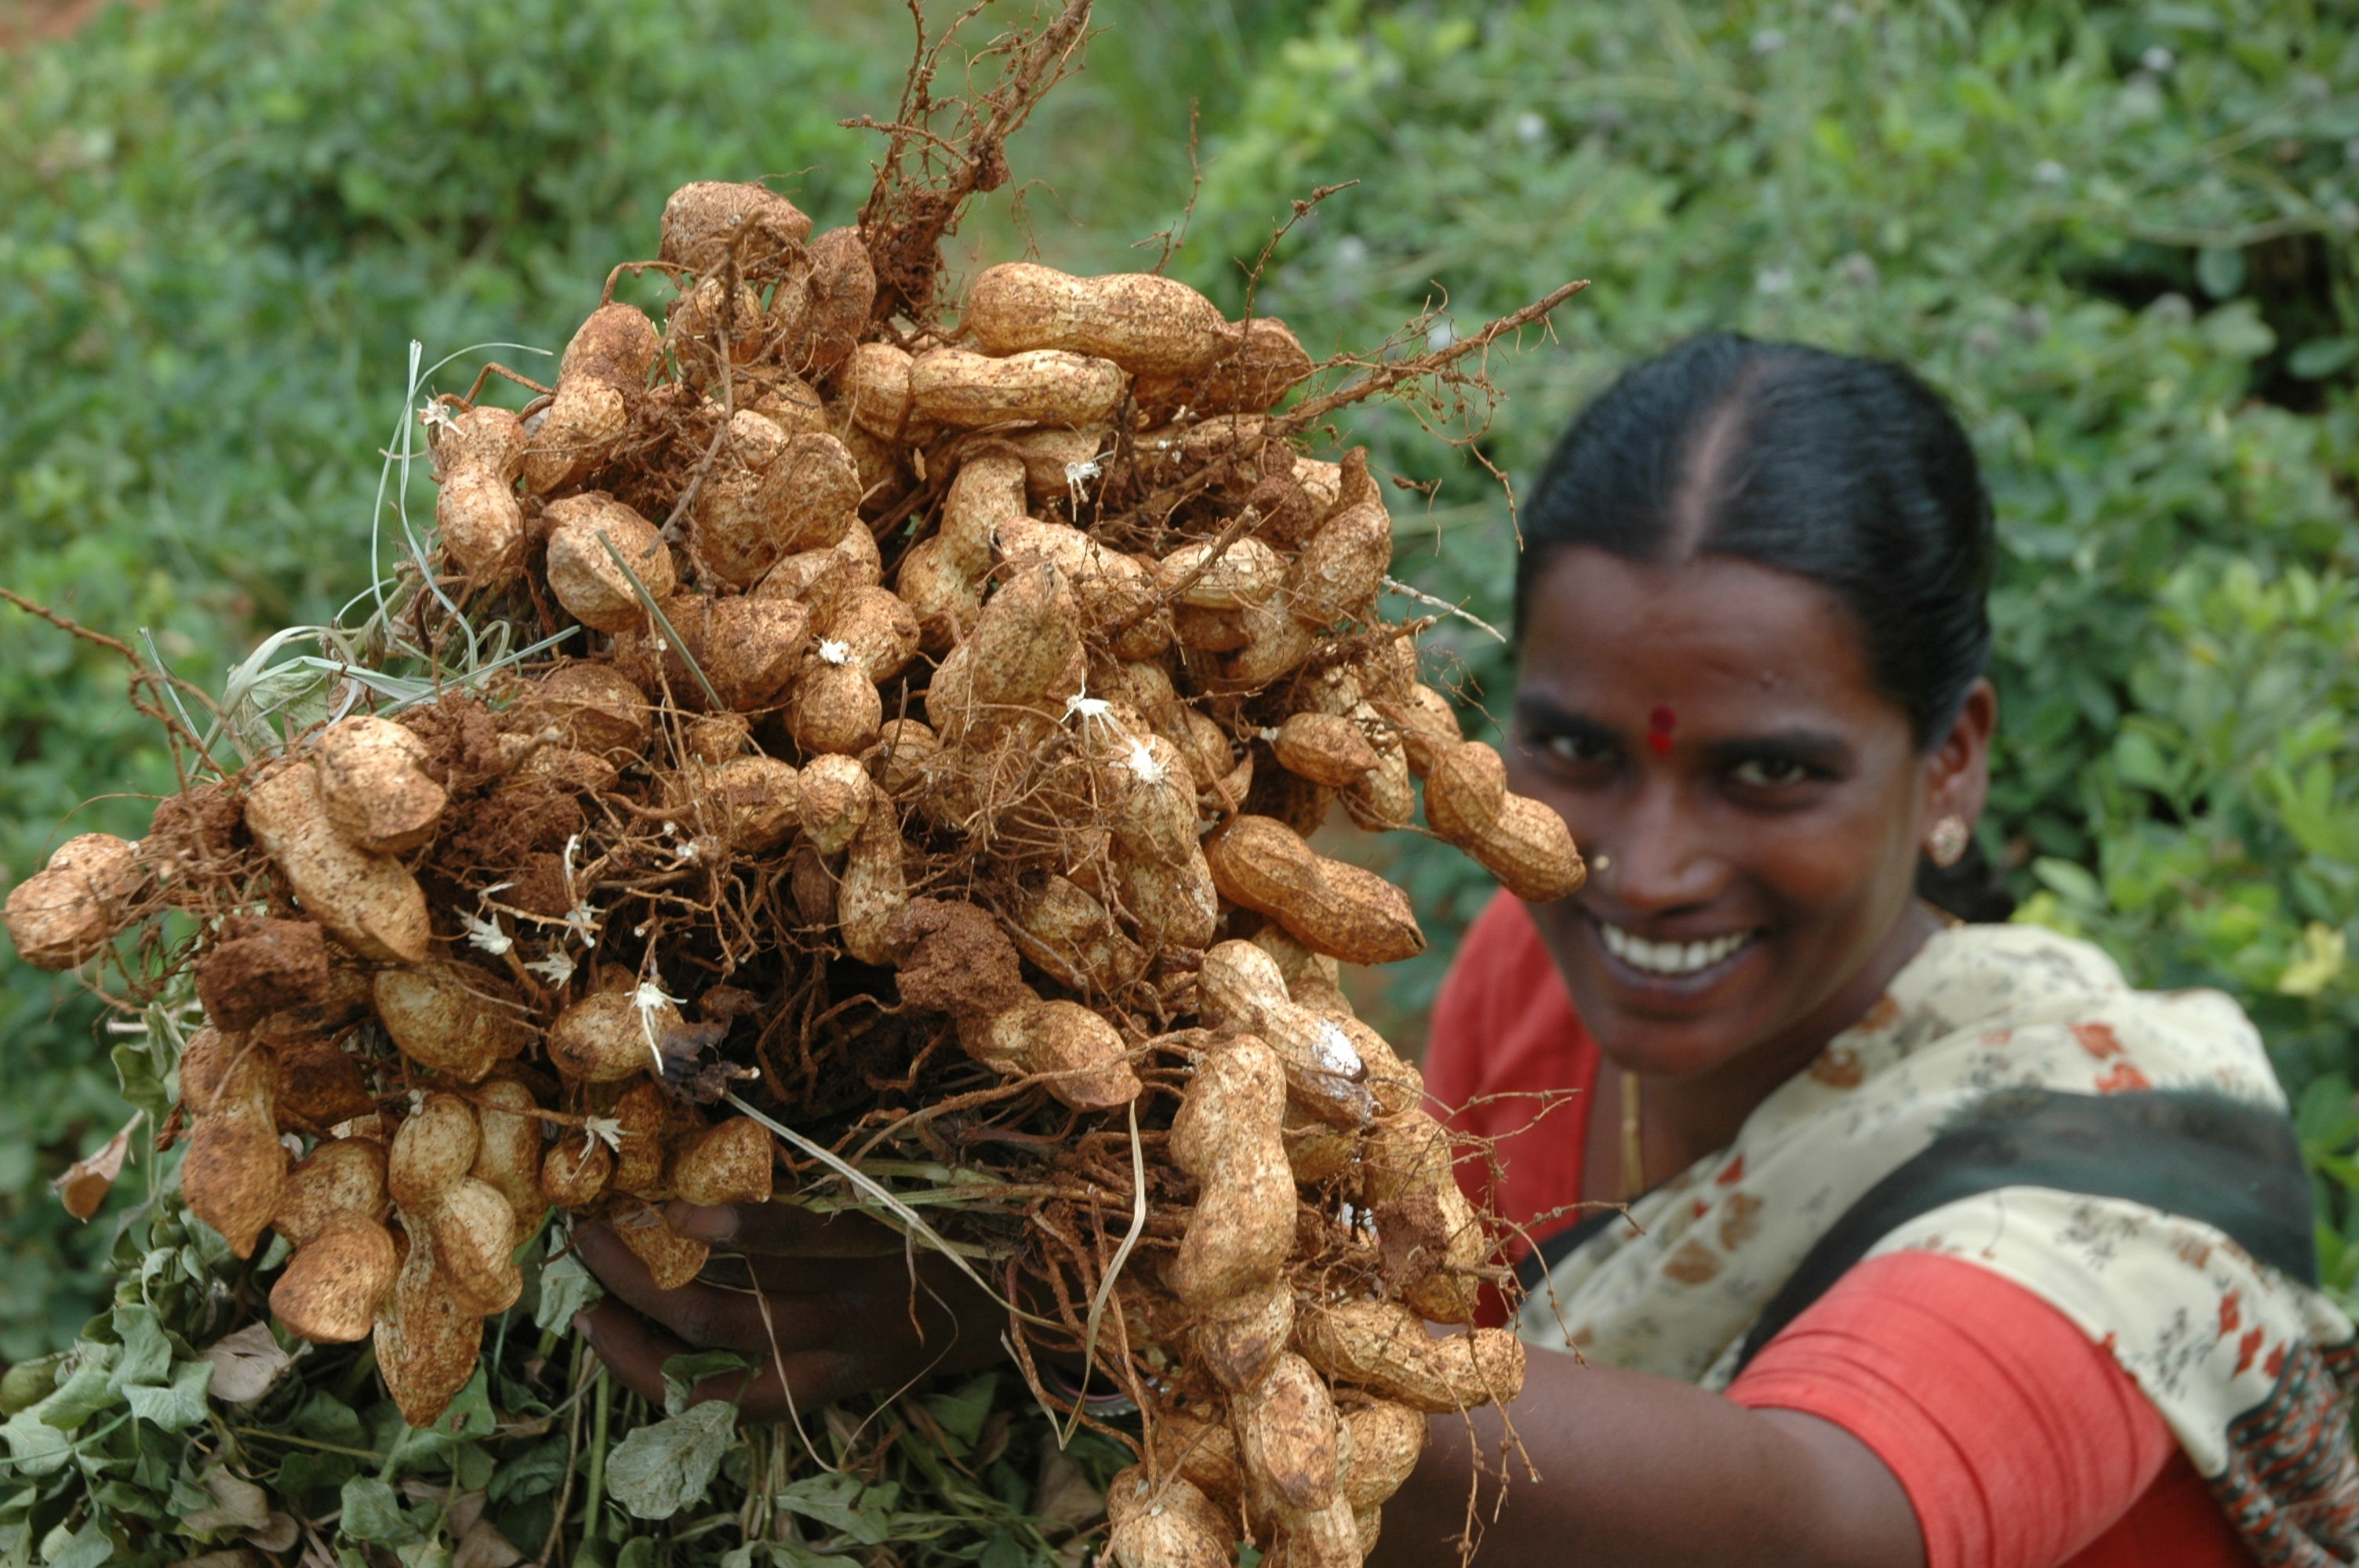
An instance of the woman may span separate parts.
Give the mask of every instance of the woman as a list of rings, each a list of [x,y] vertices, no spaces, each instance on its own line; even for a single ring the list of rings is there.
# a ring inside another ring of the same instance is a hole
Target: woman
[[[1958,863],[1982,805],[1996,704],[1985,679],[1990,514],[1965,438],[1940,400],[1902,369],[1796,347],[1721,336],[1695,341],[1624,377],[1571,430],[1532,498],[1518,581],[1519,675],[1510,752],[1519,788],[1561,811],[1593,866],[1581,894],[1538,910],[1501,898],[1473,929],[1435,1015],[1428,1087],[1495,1147],[1493,1200],[1532,1239],[1521,1332],[1534,1346],[1504,1504],[1484,1503],[1482,1561],[1862,1564],[2330,1563],[2359,1555],[2359,1481],[2348,1439],[2352,1325],[2313,1290],[2307,1193],[2275,1082],[2251,1027],[2219,996],[2137,994],[2095,950],[2024,926],[1951,926],[1916,894],[1920,860]],[[591,1235],[584,1251],[622,1298],[699,1343],[779,1346],[749,1400],[813,1400],[996,1352],[945,1287],[912,1320],[899,1257],[843,1263],[817,1295],[808,1268],[777,1268],[771,1298],[651,1291],[625,1249]],[[1381,1562],[1441,1562],[1465,1517],[1470,1467],[1500,1461],[1498,1418],[1440,1419],[1419,1474],[1386,1509]],[[653,1388],[672,1339],[611,1303],[589,1325],[598,1350],[633,1385]],[[750,1251],[826,1248],[766,1218]]]

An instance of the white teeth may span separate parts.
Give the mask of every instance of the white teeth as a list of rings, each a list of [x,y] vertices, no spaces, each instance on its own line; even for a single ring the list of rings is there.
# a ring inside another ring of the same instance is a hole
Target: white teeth
[[[1754,938],[1754,932],[1734,933],[1707,941],[1659,944],[1636,935],[1614,925],[1599,921],[1599,929],[1604,945],[1613,955],[1633,968],[1653,973],[1667,975],[1689,975],[1723,961]]]

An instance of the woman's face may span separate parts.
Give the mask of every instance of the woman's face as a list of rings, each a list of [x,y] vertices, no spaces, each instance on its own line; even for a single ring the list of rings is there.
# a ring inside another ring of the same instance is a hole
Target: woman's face
[[[1864,1011],[1923,937],[1924,923],[1909,918],[1919,845],[1940,816],[1978,814],[1994,703],[1981,684],[1954,731],[1928,755],[1913,744],[1905,710],[1873,683],[1854,617],[1828,590],[1808,579],[1723,557],[1658,567],[1579,546],[1558,555],[1531,587],[1508,756],[1512,785],[1561,813],[1593,871],[1581,892],[1533,913],[1585,1024],[1608,1056],[1623,1067],[1679,1079],[1713,1072],[1747,1056],[1806,1054]]]

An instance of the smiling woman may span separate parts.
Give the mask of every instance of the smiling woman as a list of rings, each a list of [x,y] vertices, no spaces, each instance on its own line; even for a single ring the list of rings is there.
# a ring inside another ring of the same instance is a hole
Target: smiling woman
[[[1541,1480],[1512,1492],[1484,1546],[1493,1560],[1948,1564],[2346,1563],[2359,1548],[2359,1479],[2348,1441],[2353,1325],[2316,1291],[2303,1178],[2279,1092],[2252,1026],[2216,993],[2136,993],[2097,950],[2025,926],[1979,925],[1969,846],[1988,784],[1991,513],[1967,441],[1938,395],[1899,366],[1722,335],[1694,341],[1629,373],[1574,424],[1537,486],[1517,588],[1520,662],[1508,764],[1515,786],[1560,812],[1596,869],[1578,894],[1541,907],[1500,897],[1472,931],[1433,1018],[1428,1087],[1495,1147],[1486,1195],[1528,1238],[1522,1336],[1542,1349],[1508,1418]],[[1383,1561],[1422,1562],[1463,1508],[1466,1422],[1439,1422],[1420,1481],[1388,1510]]]

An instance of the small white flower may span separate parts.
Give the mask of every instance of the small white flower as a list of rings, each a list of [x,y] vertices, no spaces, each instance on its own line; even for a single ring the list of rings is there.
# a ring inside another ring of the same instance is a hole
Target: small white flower
[[[2140,63],[2146,70],[2158,75],[2168,73],[2176,65],[2176,57],[2173,51],[2160,45],[2155,45],[2147,49],[2140,57]]]
[[[1144,740],[1133,739],[1124,763],[1136,778],[1147,784],[1158,784],[1166,780],[1167,769],[1157,758],[1152,750]]]
[[[577,969],[575,960],[560,947],[552,949],[545,957],[525,965],[527,970],[546,977],[553,985],[562,986],[571,980]]]
[[[678,1004],[681,999],[667,995],[654,979],[639,982],[633,994],[633,1004],[640,1012],[643,1031],[658,1076],[661,1076],[664,1066],[661,1050],[654,1031],[653,1020],[655,1012],[668,1004]]]
[[[2045,186],[2061,186],[2068,178],[2068,171],[2060,162],[2051,158],[2039,160],[2031,170],[2031,177],[2035,183]]]
[[[1458,339],[1452,324],[1445,320],[1435,323],[1428,331],[1426,335],[1429,351],[1437,352],[1450,348]]]
[[[1335,262],[1343,266],[1357,266],[1364,263],[1368,256],[1369,249],[1364,240],[1356,235],[1348,234],[1342,237],[1336,243],[1333,254]]]
[[[585,1155],[597,1142],[603,1142],[612,1151],[618,1152],[622,1129],[619,1118],[586,1117],[583,1125]]]
[[[849,663],[850,649],[847,642],[834,639],[822,639],[818,645],[819,658],[832,665],[842,665]]]
[[[473,946],[495,957],[506,955],[514,946],[513,940],[495,921],[474,914],[462,916],[467,941]]]
[[[1536,111],[1527,110],[1516,116],[1514,128],[1518,138],[1528,146],[1536,146],[1546,139],[1549,128],[1546,117]]]

